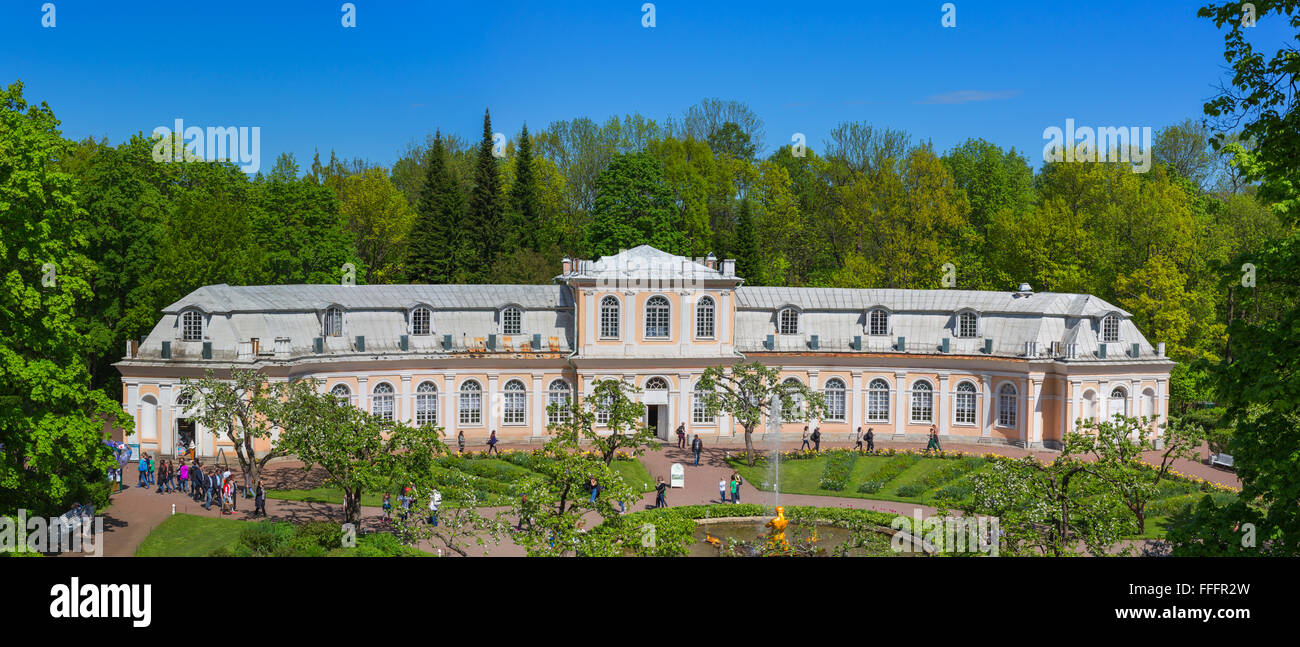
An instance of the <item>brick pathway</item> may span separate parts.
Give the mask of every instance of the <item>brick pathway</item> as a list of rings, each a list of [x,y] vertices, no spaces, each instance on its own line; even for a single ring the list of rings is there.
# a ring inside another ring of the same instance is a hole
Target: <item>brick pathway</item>
[[[112,495],[112,506],[105,513],[105,556],[132,556],[148,534],[171,514],[173,503],[177,513],[221,517],[219,506],[207,511],[186,494],[156,494],[153,488],[128,487],[125,491]],[[725,461],[726,456],[744,451],[742,444],[704,448],[700,466],[694,467],[691,452],[670,445],[641,457],[652,477],[662,476],[668,481],[672,463],[682,463],[685,469],[685,488],[669,488],[667,496],[669,506],[718,503],[717,483],[734,471]],[[934,514],[934,508],[915,504],[844,497],[790,494],[782,493],[779,500],[782,505],[803,505],[878,510],[911,516],[918,507],[924,515]],[[304,471],[300,462],[292,459],[278,459],[269,463],[262,476],[268,489],[308,489],[319,486],[325,480],[322,470]],[[282,521],[342,520],[342,506],[338,504],[312,503],[267,498],[268,519]],[[1174,468],[1181,473],[1236,487],[1241,485],[1234,473],[1190,461],[1177,461]],[[1049,461],[1056,452],[1028,450],[1000,445],[946,444],[944,449],[981,453],[990,452],[1015,457],[1031,454]],[[745,503],[773,504],[774,494],[759,490],[747,481],[742,487],[741,500]],[[487,553],[496,556],[522,556],[524,551],[507,538],[500,545],[488,547]],[[363,530],[378,529],[382,510],[375,507],[362,507]],[[252,500],[240,498],[238,512],[228,518],[251,520]],[[901,442],[877,442],[877,448],[920,449],[922,444]],[[654,495],[651,491],[628,509],[646,509],[654,503]],[[132,463],[126,470],[127,482],[134,483],[138,477]],[[783,450],[799,449],[798,440],[780,444]],[[586,521],[589,528],[599,522],[599,517],[591,513]],[[821,448],[846,447],[848,443],[824,443]],[[1159,462],[1158,452],[1146,457],[1149,463]],[[242,483],[237,466],[232,466],[233,478]],[[473,555],[483,554],[483,549],[473,546],[469,552]],[[518,445],[513,449],[534,449],[535,445]],[[425,543],[421,548],[436,551],[437,546]],[[486,508],[486,512],[494,514],[500,508]]]

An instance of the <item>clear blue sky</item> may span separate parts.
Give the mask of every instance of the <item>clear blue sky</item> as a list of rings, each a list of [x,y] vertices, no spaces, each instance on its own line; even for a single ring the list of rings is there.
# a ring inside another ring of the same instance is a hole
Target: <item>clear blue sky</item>
[[[766,151],[789,142],[792,132],[803,132],[815,150],[835,123],[850,120],[903,129],[945,150],[973,135],[1026,152],[1034,166],[1040,166],[1044,129],[1072,118],[1080,125],[1161,127],[1200,114],[1202,105],[1225,75],[1222,33],[1194,14],[1201,2],[1124,0],[1017,2],[957,0],[957,28],[944,29],[940,0],[831,2],[658,0],[655,28],[642,28],[642,0],[495,2],[357,1],[357,28],[341,27],[341,1],[152,1],[55,0],[57,27],[41,28],[41,0],[0,1],[0,82],[24,81],[27,100],[50,103],[69,137],[106,136],[114,143],[182,117],[189,126],[260,126],[263,170],[282,152],[292,152],[305,167],[315,148],[390,165],[406,143],[440,127],[471,139],[479,137],[483,107],[492,108],[494,130],[513,135],[526,120],[534,131],[555,120],[587,115],[597,120],[634,111],[659,121],[708,96],[745,101],[766,121]],[[1263,39],[1286,35],[1275,18],[1255,28]]]

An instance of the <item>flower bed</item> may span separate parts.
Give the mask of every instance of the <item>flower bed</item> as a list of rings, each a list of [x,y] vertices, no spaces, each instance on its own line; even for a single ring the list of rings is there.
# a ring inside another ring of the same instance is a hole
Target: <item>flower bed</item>
[[[858,457],[857,453],[839,453],[828,456],[819,485],[823,489],[831,491],[841,491],[847,486],[848,481]]]

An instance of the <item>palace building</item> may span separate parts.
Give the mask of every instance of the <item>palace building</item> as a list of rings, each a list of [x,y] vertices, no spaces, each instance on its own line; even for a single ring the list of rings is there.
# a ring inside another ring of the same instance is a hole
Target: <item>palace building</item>
[[[647,423],[667,440],[679,424],[713,444],[731,444],[744,434],[726,415],[708,416],[694,387],[706,367],[753,361],[781,367],[784,375],[826,395],[827,417],[812,423],[829,439],[842,439],[860,426],[873,429],[878,439],[923,440],[933,424],[943,440],[1054,448],[1078,420],[1122,414],[1165,420],[1171,362],[1138,331],[1127,312],[1089,294],[1035,293],[1025,284],[1015,292],[764,287],[744,286],[732,260],[693,260],[643,246],[597,260],[565,260],[552,285],[352,285],[204,286],[166,308],[154,330],[116,365],[122,374],[125,410],[136,418],[135,441],[145,450],[167,454],[192,441],[199,456],[213,456],[229,442],[190,422],[191,404],[179,398],[181,378],[240,368],[260,370],[272,380],[317,378],[330,393],[387,418],[441,426],[449,440],[461,431],[479,443],[494,429],[505,442],[541,442],[547,434],[548,406],[590,392],[598,379],[622,379],[639,387]],[[804,424],[790,423],[780,429],[796,438]]]

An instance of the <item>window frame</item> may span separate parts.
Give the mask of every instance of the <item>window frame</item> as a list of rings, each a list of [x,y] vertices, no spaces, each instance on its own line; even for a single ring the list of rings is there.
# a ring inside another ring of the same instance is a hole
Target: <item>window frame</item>
[[[884,308],[877,307],[869,310],[867,314],[866,329],[867,336],[884,337],[889,336],[891,313]],[[877,329],[875,320],[877,315],[883,318],[882,332],[876,332]]]
[[[672,311],[671,300],[664,295],[656,294],[647,298],[645,302],[643,320],[643,338],[649,340],[669,340],[672,336]],[[662,326],[664,334],[660,335],[652,334],[652,314],[656,317],[662,317]]]
[[[1014,429],[1018,427],[1019,390],[1017,385],[1012,382],[1004,382],[998,386],[997,397],[997,412],[995,419],[997,427]],[[1009,398],[1011,404],[1010,408],[1006,405]]]
[[[1099,335],[1102,343],[1118,343],[1120,340],[1120,323],[1118,315],[1114,314],[1109,314],[1102,317],[1099,327]]]
[[[528,425],[527,406],[528,394],[526,385],[521,379],[509,379],[502,387],[502,426]],[[517,388],[512,389],[511,384],[518,385]],[[517,414],[512,417],[512,413]]]
[[[338,305],[332,305],[326,308],[322,316],[321,323],[322,337],[327,338],[344,336],[345,321],[345,311]],[[337,329],[332,325],[337,318]]]
[[[693,387],[691,395],[692,424],[697,425],[717,425],[717,415],[708,415],[708,409],[706,399],[709,392],[701,389],[698,384]]]
[[[866,400],[865,418],[868,423],[886,423],[890,421],[892,387],[887,379],[881,377],[877,377],[870,380],[866,391]],[[883,417],[877,418],[873,416],[879,413],[879,409],[873,405],[878,403],[872,401],[879,397],[883,392]],[[884,385],[883,389],[872,387],[878,382]]]
[[[827,413],[825,420],[840,423],[847,422],[847,383],[840,377],[830,377],[822,388],[822,393],[825,400]],[[838,383],[839,387],[834,387],[831,383]],[[835,410],[838,405],[838,412]]]
[[[376,383],[370,395],[370,413],[390,422],[396,419],[396,389],[387,381]],[[383,410],[379,410],[382,405]]]
[[[617,340],[621,338],[621,325],[622,307],[621,300],[613,294],[608,294],[602,297],[598,305],[598,339],[609,340]],[[613,326],[614,335],[607,334],[607,325]],[[612,312],[612,317],[606,317],[607,312]]]
[[[696,303],[695,339],[700,339],[709,340],[716,339],[717,327],[717,309],[716,302],[712,296],[706,295],[699,298]],[[707,332],[702,332],[701,328],[702,324],[707,324]],[[706,307],[707,309],[707,318],[705,318]]]
[[[460,384],[457,394],[457,418],[458,426],[484,426],[483,407],[483,385],[471,377]],[[477,407],[466,407],[470,403],[476,403]],[[471,419],[467,419],[467,414],[472,414]],[[472,384],[474,388],[467,389]]]
[[[523,334],[523,309],[514,305],[501,308],[500,314],[501,334],[504,336],[514,336]],[[513,333],[511,330],[511,316],[512,312],[515,316]]]
[[[187,342],[198,341],[204,341],[206,329],[203,313],[195,309],[187,309],[181,312],[180,326],[181,332],[180,339]],[[190,321],[197,318],[197,335],[192,338],[188,335],[190,328]]]
[[[410,320],[410,334],[413,336],[430,336],[434,334],[432,318],[432,310],[425,306],[417,306],[411,309]],[[420,332],[419,326],[421,315],[423,315],[424,332]]]
[[[778,309],[776,325],[778,335],[798,335],[802,330],[802,312],[797,308],[793,306],[788,306]],[[793,315],[794,327],[794,331],[790,332],[786,332],[786,313]]]
[[[979,332],[980,316],[974,312],[969,310],[965,310],[958,313],[954,334],[955,337],[961,339],[971,339],[979,337]],[[970,322],[970,330],[967,335],[966,323],[969,318]]]
[[[437,384],[431,380],[424,380],[416,387],[415,394],[413,420],[418,427],[425,424],[438,425],[439,401],[438,395],[439,391]],[[431,388],[428,390],[421,390],[427,386]],[[427,418],[422,421],[422,417]]]
[[[953,424],[961,426],[978,426],[978,417],[979,388],[970,380],[960,380],[954,389],[953,406]],[[970,420],[964,420],[961,415],[965,409],[970,415]],[[968,400],[969,407],[963,407],[963,400]],[[971,388],[967,391],[962,391],[963,386]]]
[[[934,424],[935,392],[934,386],[926,379],[922,378],[913,382],[909,391],[909,424]],[[919,396],[923,394],[928,406],[920,409],[919,404],[922,400]],[[924,411],[926,415],[925,419],[917,416],[918,411]]]
[[[572,398],[573,390],[568,381],[562,378],[556,378],[549,383],[547,393],[547,420],[549,425],[558,425],[567,423],[570,419],[573,403]],[[551,410],[551,405],[558,403],[562,405],[554,414]],[[563,385],[563,389],[556,389],[557,384]]]

